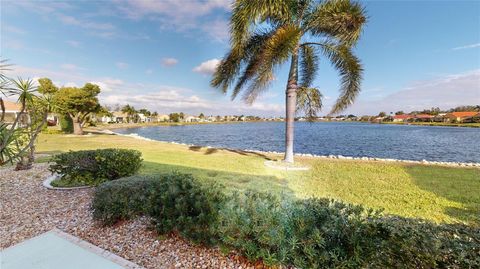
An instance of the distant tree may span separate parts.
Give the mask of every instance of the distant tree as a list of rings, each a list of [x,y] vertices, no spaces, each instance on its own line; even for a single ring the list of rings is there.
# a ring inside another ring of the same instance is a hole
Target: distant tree
[[[385,117],[386,116],[386,112],[380,112],[378,115],[378,117]]]
[[[128,104],[121,108],[121,112],[127,114],[127,122],[129,123],[135,120],[135,116],[137,113],[137,112],[134,107]]]
[[[179,117],[182,121],[185,117],[185,114],[182,112],[179,113]]]
[[[151,114],[151,112],[144,108],[143,108],[139,110],[138,109],[138,113],[140,113],[146,116],[150,116]]]
[[[205,119],[205,117],[203,113],[200,113],[199,116],[200,119]]]
[[[399,111],[395,112],[395,115],[402,115],[406,114],[402,111]]]
[[[60,113],[68,115],[72,119],[74,134],[79,135],[83,135],[83,126],[88,116],[92,113],[100,112],[101,107],[97,97],[101,90],[99,86],[91,83],[86,83],[82,88],[72,87],[63,87],[55,93],[54,100],[55,110]]]
[[[158,116],[158,112],[156,111],[155,110],[152,114],[153,117],[157,117]]]
[[[170,114],[169,115],[170,121],[175,122],[180,122],[180,114],[178,113],[172,113]]]

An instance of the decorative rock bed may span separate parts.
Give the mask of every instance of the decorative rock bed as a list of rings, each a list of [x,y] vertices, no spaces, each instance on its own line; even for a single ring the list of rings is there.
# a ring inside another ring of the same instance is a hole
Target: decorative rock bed
[[[0,250],[56,228],[80,238],[148,269],[187,268],[255,268],[255,265],[248,263],[244,259],[234,255],[224,255],[217,249],[197,246],[176,236],[170,236],[159,238],[158,234],[150,229],[150,223],[148,219],[142,218],[132,221],[125,221],[110,227],[103,227],[93,221],[90,206],[93,188],[68,192],[56,191],[50,191],[41,184],[50,173],[47,164],[35,164],[32,169],[24,171],[14,171],[12,167],[8,168],[0,168]]]

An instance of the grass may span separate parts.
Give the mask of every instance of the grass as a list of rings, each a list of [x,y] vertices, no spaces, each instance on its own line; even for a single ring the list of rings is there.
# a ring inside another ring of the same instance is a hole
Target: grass
[[[312,168],[308,171],[294,171],[286,172],[267,168],[264,164],[264,160],[279,158],[280,156],[249,153],[238,151],[187,146],[135,139],[128,137],[96,134],[79,137],[71,135],[41,134],[37,148],[42,153],[55,153],[73,150],[117,147],[141,150],[144,160],[144,167],[140,170],[140,174],[149,174],[176,171],[191,173],[201,180],[213,180],[226,186],[227,191],[251,189],[267,191],[298,198],[319,197],[328,197],[351,203],[361,204],[368,208],[383,209],[385,213],[427,219],[437,222],[462,222],[473,224],[480,224],[480,196],[477,192],[480,188],[480,169],[472,168],[461,168],[393,163],[305,158],[297,158],[297,161]]]

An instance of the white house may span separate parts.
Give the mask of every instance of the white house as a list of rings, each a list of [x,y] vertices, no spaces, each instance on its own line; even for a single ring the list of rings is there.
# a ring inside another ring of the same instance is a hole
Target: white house
[[[198,122],[201,120],[198,117],[189,115],[184,117],[184,122]]]

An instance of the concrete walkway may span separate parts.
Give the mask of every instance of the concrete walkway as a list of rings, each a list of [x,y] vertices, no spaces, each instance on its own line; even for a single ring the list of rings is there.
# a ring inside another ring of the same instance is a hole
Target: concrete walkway
[[[127,268],[132,269],[140,269],[143,268],[118,256],[71,235],[56,229],[50,231],[10,247],[0,252],[0,268],[3,269],[81,269],[89,268],[94,269],[123,269]]]

